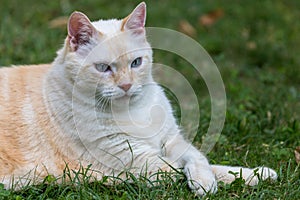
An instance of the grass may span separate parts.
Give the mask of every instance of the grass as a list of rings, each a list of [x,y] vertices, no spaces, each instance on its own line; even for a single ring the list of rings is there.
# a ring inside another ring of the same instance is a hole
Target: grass
[[[253,167],[262,165],[274,168],[279,174],[278,182],[274,183],[267,181],[253,187],[245,186],[240,179],[229,185],[220,184],[218,193],[214,195],[209,195],[208,199],[300,199],[300,171],[294,155],[295,148],[300,145],[300,58],[298,54],[300,50],[300,27],[299,16],[300,1],[294,0],[284,1],[276,0],[254,1],[250,0],[240,1],[231,0],[225,1],[168,0],[164,1],[146,1],[148,8],[147,26],[165,27],[180,30],[178,21],[187,20],[195,29],[194,39],[198,41],[209,53],[217,64],[225,84],[227,99],[227,109],[225,125],[220,139],[208,156],[211,163],[238,165]],[[117,2],[102,0],[70,1],[66,0],[56,1],[32,1],[2,0],[0,10],[0,67],[15,64],[49,63],[54,59],[56,50],[61,47],[66,33],[66,27],[49,28],[49,21],[61,16],[67,16],[74,10],[84,11],[91,19],[118,17],[126,16],[137,3],[137,1],[125,2]],[[188,188],[182,174],[177,174],[175,180],[168,178],[169,174],[156,185],[149,187],[147,180],[131,177],[134,181],[107,186],[105,180],[88,183],[84,182],[69,184],[57,184],[53,181],[47,179],[44,184],[27,187],[20,191],[13,191],[5,190],[0,186],[0,199],[185,199],[197,198]],[[210,118],[210,104],[208,94],[201,77],[193,77],[184,60],[166,52],[155,50],[155,61],[174,67],[188,77],[195,90],[199,91],[201,114],[201,126],[194,141],[197,147],[201,142],[201,137],[207,129]],[[199,17],[206,13],[220,9],[225,14],[210,26],[199,25]]]

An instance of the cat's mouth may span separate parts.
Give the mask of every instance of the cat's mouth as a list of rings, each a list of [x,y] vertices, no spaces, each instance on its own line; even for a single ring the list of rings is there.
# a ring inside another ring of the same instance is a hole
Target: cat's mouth
[[[141,97],[141,92],[135,92],[131,93],[125,92],[127,93],[120,94],[108,95],[104,95],[100,93],[96,93],[95,97],[96,105],[101,107],[106,106],[103,104],[108,104],[112,102],[110,101],[128,101],[132,102],[135,101]]]
[[[125,92],[123,90],[116,93],[109,98],[112,100],[128,100],[132,101],[137,99],[137,98],[141,96],[142,90],[142,88],[140,87],[136,87],[138,88],[134,88],[134,90],[129,90]]]
[[[136,103],[143,95],[142,94],[142,87],[137,87],[133,89],[135,90],[131,90],[124,92],[125,91],[116,90],[113,88],[109,88],[104,90],[100,88],[96,91],[95,98],[95,103],[96,107],[102,109],[100,110],[105,110],[109,108],[113,104],[122,105],[126,104],[126,102],[130,103],[131,105]]]

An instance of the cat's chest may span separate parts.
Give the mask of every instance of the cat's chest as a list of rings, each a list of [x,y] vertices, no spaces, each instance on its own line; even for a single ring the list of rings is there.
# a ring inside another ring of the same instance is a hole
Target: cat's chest
[[[100,138],[101,137],[106,141],[114,143],[118,140],[122,141],[127,140],[138,145],[146,145],[150,146],[154,148],[160,148],[163,142],[163,139],[171,126],[168,119],[168,115],[161,107],[157,106],[149,106],[135,109],[130,109],[126,111],[112,112],[108,114],[99,113],[97,118],[98,118],[96,126],[98,127],[97,133],[95,136]]]
[[[143,151],[147,151],[151,149],[159,152],[166,139],[168,134],[170,134],[176,125],[169,103],[163,94],[163,93],[156,95],[152,95],[152,99],[145,96],[144,101],[129,107],[124,106],[126,102],[119,102],[121,109],[113,107],[107,112],[95,112],[95,109],[90,109],[79,105],[72,108],[76,110],[74,120],[76,127],[76,133],[87,146],[93,146],[106,147],[106,149],[116,149],[118,151],[126,147],[128,141],[133,148]]]
[[[141,108],[133,109],[129,109],[125,111],[119,112],[112,112],[111,116],[108,117],[106,123],[102,125],[106,128],[111,128],[112,131],[121,132],[125,133],[131,136],[141,138],[151,138],[156,137],[161,134],[168,126],[168,113],[164,111],[162,107],[154,105],[153,106],[149,106]]]

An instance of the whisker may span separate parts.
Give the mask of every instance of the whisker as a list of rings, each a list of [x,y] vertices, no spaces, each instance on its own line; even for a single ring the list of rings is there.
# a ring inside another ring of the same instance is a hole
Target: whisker
[[[96,94],[95,97],[96,102],[95,103],[96,107],[101,111],[104,111],[107,107],[109,103],[110,99],[107,97],[103,96],[99,94]]]

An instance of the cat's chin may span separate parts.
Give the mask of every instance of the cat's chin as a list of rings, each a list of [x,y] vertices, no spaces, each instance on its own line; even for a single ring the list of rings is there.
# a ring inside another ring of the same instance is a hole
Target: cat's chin
[[[140,97],[140,95],[134,94],[131,95],[125,94],[124,95],[111,98],[112,101],[129,101],[130,103],[139,99]]]

